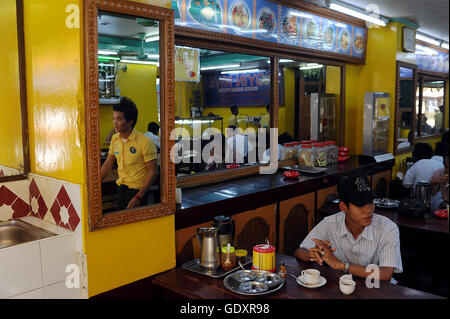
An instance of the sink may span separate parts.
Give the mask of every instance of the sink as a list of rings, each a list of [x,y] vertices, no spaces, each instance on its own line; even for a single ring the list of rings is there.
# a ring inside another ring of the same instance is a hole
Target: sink
[[[17,219],[12,219],[4,222],[0,222],[0,249],[24,243],[41,239],[53,236],[57,235],[41,228],[30,224],[24,221]]]

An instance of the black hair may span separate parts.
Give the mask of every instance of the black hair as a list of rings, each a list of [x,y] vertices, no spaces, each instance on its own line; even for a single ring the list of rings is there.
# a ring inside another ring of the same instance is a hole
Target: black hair
[[[450,143],[450,139],[449,132],[450,132],[447,128],[447,131],[444,132],[442,137],[441,141],[446,141],[444,142]]]
[[[233,129],[233,131],[236,130],[237,127],[233,125],[230,125],[227,127]]]
[[[270,104],[267,104],[266,107],[266,109],[269,113],[270,108]]]
[[[125,118],[128,123],[132,121],[133,121],[132,126],[134,128],[136,124],[138,116],[138,111],[136,106],[134,102],[130,99],[126,97],[121,97],[119,103],[113,105],[113,110],[119,112],[123,112],[123,114]]]
[[[346,192],[345,192],[348,176],[343,176],[339,181],[337,189],[339,200],[343,202],[347,206],[349,206],[350,201],[348,197],[347,195],[346,197]]]
[[[416,143],[413,150],[412,154],[415,161],[418,161],[422,159],[430,159],[433,155],[433,151],[431,145],[427,143]]]
[[[150,122],[148,125],[148,131],[156,135],[158,135],[159,131],[159,126],[158,124],[154,122]]]
[[[285,132],[281,134],[278,138],[278,144],[282,145],[286,143],[288,143],[294,140],[293,139],[287,132]]]
[[[232,105],[230,108],[230,109],[233,115],[235,112],[235,111],[238,112],[238,106],[236,105]]]
[[[444,141],[439,141],[441,142],[436,143],[435,150],[434,154],[443,157],[448,156],[449,150],[449,145],[448,143]]]

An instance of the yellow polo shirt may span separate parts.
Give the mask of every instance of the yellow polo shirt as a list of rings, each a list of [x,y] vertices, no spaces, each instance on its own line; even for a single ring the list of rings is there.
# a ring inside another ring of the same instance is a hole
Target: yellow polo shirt
[[[130,188],[137,189],[141,189],[143,186],[147,172],[145,165],[145,163],[157,158],[157,150],[152,140],[148,138],[143,134],[133,129],[133,130],[125,143],[119,133],[114,134],[111,140],[109,154],[115,155],[118,167],[118,174],[117,185],[125,184]]]
[[[271,114],[267,113],[261,118],[260,125],[261,128],[267,127],[267,129],[270,125],[270,115]]]
[[[233,113],[230,117],[228,122],[228,126],[233,126],[238,127],[238,122],[237,118]]]

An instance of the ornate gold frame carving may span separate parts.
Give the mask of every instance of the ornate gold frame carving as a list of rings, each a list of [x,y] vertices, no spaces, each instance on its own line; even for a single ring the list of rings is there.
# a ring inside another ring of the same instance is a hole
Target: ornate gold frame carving
[[[89,217],[89,230],[92,231],[108,227],[169,215],[175,212],[175,165],[170,159],[170,150],[175,142],[170,140],[170,133],[174,128],[174,10],[123,0],[84,0],[84,32],[85,54],[85,99],[87,166],[88,201]],[[161,103],[161,158],[160,175],[161,203],[154,205],[103,215],[102,206],[100,163],[99,116],[98,69],[98,52],[97,17],[99,9],[106,11],[154,19],[160,21],[160,65],[161,91],[160,95]]]

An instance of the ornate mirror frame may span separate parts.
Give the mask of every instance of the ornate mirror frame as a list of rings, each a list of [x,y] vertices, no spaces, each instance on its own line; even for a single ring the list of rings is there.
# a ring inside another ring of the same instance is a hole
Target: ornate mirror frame
[[[26,78],[25,46],[24,33],[24,17],[23,0],[16,0],[16,9],[17,31],[18,54],[19,72],[20,94],[21,122],[22,131],[23,165],[23,173],[18,175],[6,176],[0,176],[0,183],[19,180],[27,179],[30,168],[30,163],[29,144],[28,139],[29,135],[28,124],[27,99]]]
[[[170,134],[174,127],[174,10],[123,0],[84,0],[84,30],[85,64],[85,110],[87,162],[87,177],[89,220],[89,230],[93,231],[104,228],[172,214],[175,212],[175,165],[170,159],[170,150],[175,142],[169,140]],[[130,15],[159,21],[160,43],[160,99],[161,111],[160,115],[161,121],[161,157],[160,176],[161,202],[151,206],[146,206],[130,210],[111,213],[104,215],[102,211],[101,177],[100,170],[100,145],[99,112],[98,61],[98,10]]]

